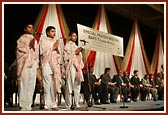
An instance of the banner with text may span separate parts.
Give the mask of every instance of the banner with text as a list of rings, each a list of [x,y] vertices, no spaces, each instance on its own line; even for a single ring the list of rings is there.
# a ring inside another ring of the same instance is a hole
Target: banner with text
[[[98,31],[92,28],[87,27],[79,24],[77,24],[78,34],[78,46],[80,46],[85,49],[96,51],[98,51],[106,53],[111,53],[113,55],[119,56],[123,57],[124,56],[123,53],[123,38],[121,37],[110,34],[104,32]]]

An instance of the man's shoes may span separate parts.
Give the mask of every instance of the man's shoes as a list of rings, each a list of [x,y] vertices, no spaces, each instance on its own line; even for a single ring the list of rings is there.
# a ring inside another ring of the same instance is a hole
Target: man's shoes
[[[103,104],[110,104],[110,102],[106,101],[106,102],[101,103]]]
[[[97,101],[95,101],[95,105],[100,105],[102,104]]]
[[[128,100],[124,100],[124,102],[129,103],[131,101]]]
[[[146,99],[141,99],[141,101],[146,101]]]
[[[157,99],[154,99],[154,101],[157,101]]]
[[[138,101],[136,100],[138,99],[133,99],[134,102]]]
[[[117,103],[117,101],[113,100],[109,102],[113,103]]]
[[[103,103],[98,103],[100,102],[96,103],[94,104],[96,105],[101,105]]]

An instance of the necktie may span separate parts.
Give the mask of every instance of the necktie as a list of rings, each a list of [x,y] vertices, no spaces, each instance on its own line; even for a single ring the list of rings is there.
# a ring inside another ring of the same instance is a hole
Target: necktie
[[[120,75],[119,77],[120,79],[123,84],[123,81]]]
[[[127,77],[128,84],[130,81]]]

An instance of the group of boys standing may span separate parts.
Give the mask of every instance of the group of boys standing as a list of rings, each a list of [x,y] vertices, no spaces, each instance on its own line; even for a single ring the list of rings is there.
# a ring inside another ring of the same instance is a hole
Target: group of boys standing
[[[82,61],[82,56],[81,52],[82,48],[77,46],[75,43],[77,36],[75,32],[70,33],[70,39],[66,44],[64,48],[64,52],[61,52],[60,49],[59,45],[59,41],[56,37],[55,39],[56,32],[55,27],[49,25],[46,29],[46,37],[41,38],[40,42],[38,43],[36,39],[34,38],[33,33],[33,24],[29,24],[25,26],[24,31],[26,33],[22,35],[17,41],[16,55],[17,63],[18,88],[19,100],[19,104],[20,108],[24,111],[31,110],[32,99],[35,87],[36,79],[37,68],[39,68],[39,62],[41,65],[40,69],[41,67],[43,77],[44,95],[44,103],[45,101],[44,109],[49,110],[51,109],[58,110],[60,109],[57,107],[56,98],[56,94],[61,93],[61,76],[63,76],[61,70],[61,58],[63,58],[65,65],[66,92],[65,99],[66,106],[69,110],[72,103],[71,99],[72,97],[72,93],[74,93],[74,103],[78,109],[79,105],[79,98],[81,82],[83,81],[82,67],[83,69],[84,65]],[[62,55],[61,53],[63,53],[63,57]]]

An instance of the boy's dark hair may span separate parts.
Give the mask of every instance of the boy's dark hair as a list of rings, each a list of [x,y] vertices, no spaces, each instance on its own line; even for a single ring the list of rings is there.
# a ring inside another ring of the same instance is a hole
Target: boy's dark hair
[[[138,73],[138,70],[134,70],[133,74],[134,72],[134,75],[137,71]]]
[[[75,33],[76,34],[78,34],[74,31],[73,31],[69,33],[69,36],[73,36],[71,35]]]
[[[33,25],[32,26],[34,25],[31,23],[26,23],[23,27],[23,31],[25,34],[25,31],[29,25]]]
[[[153,74],[149,74],[149,76],[153,76]]]
[[[106,68],[105,69],[105,73],[109,71],[111,69],[108,67]]]
[[[46,29],[46,34],[48,37],[47,33],[52,29],[55,29],[55,27],[53,26],[48,26]]]
[[[148,75],[149,74],[145,74],[144,77],[144,79],[146,79]]]
[[[33,24],[31,23],[27,23],[24,25],[24,29],[26,29],[28,25],[32,25],[33,27]]]

